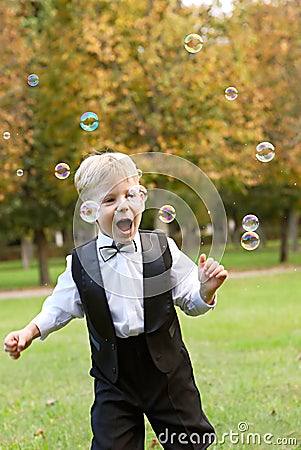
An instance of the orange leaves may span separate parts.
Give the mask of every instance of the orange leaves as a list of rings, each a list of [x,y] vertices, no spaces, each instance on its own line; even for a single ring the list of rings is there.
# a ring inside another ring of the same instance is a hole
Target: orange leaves
[[[69,11],[61,11],[62,2],[56,1],[37,19],[26,2],[19,2],[22,15],[2,1],[0,8],[0,22],[2,33],[0,43],[3,66],[0,76],[4,97],[0,97],[0,116],[3,126],[17,125],[19,137],[3,149],[3,154],[8,148],[17,168],[20,159],[29,159],[31,163],[46,171],[54,161],[79,161],[83,152],[100,149],[105,145],[127,152],[158,151],[182,155],[199,162],[205,172],[232,185],[260,183],[274,176],[280,186],[283,181],[278,162],[292,176],[300,175],[300,87],[301,62],[300,57],[300,18],[296,13],[298,2],[277,6],[260,2],[241,1],[235,9],[232,17],[212,17],[205,7],[191,9],[182,7],[179,2],[132,0],[117,2],[91,0],[82,7],[81,2],[72,2]],[[262,140],[271,140],[276,147],[276,160],[264,167],[255,160],[255,147]],[[87,110],[98,112],[100,119],[99,129],[89,134],[80,132],[78,123],[80,115]],[[197,54],[189,54],[183,47],[184,37],[193,31],[204,36],[204,48]],[[26,76],[37,69],[41,75],[39,89],[31,90],[26,84]],[[224,92],[229,85],[238,88],[238,99],[231,102],[225,99]],[[49,192],[49,197],[56,198],[55,192]]]

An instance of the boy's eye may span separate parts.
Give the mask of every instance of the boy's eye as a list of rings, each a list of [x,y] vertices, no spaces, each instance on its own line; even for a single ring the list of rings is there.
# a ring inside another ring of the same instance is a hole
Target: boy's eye
[[[110,197],[106,198],[103,200],[103,203],[112,203],[114,200],[114,198]]]
[[[146,201],[147,197],[147,190],[144,186],[140,185],[134,185],[128,190],[127,194],[127,198],[133,202],[137,202]]]

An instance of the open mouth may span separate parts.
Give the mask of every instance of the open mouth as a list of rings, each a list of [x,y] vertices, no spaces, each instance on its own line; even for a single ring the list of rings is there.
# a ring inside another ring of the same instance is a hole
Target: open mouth
[[[123,232],[127,232],[131,230],[132,224],[132,220],[128,219],[120,219],[116,224],[119,230],[121,230]]]

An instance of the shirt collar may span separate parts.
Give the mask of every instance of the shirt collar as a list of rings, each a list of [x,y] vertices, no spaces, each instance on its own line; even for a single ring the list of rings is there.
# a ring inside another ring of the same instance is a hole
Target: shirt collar
[[[113,242],[113,239],[109,236],[102,234],[104,233],[99,232],[97,238],[97,248],[99,248],[103,246],[111,246]],[[134,240],[137,246],[137,252],[141,252],[141,248],[140,235],[138,231],[134,238]]]

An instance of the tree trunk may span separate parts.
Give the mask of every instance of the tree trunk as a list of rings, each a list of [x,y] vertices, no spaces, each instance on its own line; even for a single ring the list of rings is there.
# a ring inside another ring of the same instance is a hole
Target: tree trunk
[[[241,240],[241,237],[244,231],[241,226],[241,219],[238,214],[236,210],[235,212],[233,212],[234,227],[233,234],[233,241],[235,248],[239,248]]]
[[[30,262],[33,256],[33,248],[32,241],[28,236],[27,238],[26,236],[22,238],[21,243],[21,256],[23,269],[26,270],[30,268]]]
[[[298,249],[298,215],[296,211],[297,210],[291,210],[291,213],[289,219],[289,234],[291,245],[291,250],[295,253]]]
[[[67,254],[70,254],[74,246],[75,246],[71,227],[68,227],[63,230],[64,245],[66,249]]]
[[[51,280],[50,280],[48,264],[48,245],[45,233],[43,229],[39,230],[35,230],[34,236],[37,249],[39,268],[39,284],[42,286],[50,284]]]
[[[289,225],[290,209],[291,208],[288,207],[284,208],[283,213],[281,220],[281,245],[280,258],[280,262],[287,262],[288,260],[288,251],[289,253],[288,243]]]

